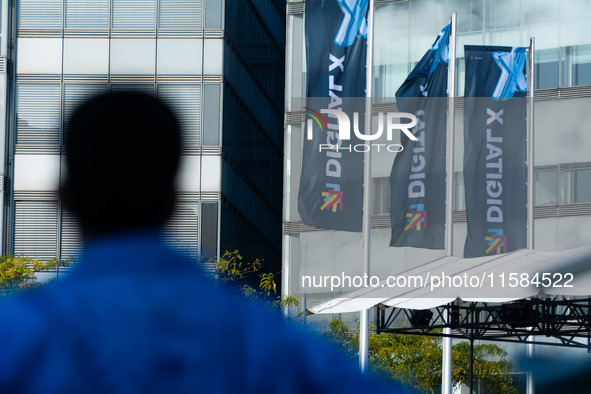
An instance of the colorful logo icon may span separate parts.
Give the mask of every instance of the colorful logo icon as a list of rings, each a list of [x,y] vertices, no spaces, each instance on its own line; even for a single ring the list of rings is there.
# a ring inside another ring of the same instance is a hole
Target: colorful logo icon
[[[488,249],[486,250],[486,254],[501,254],[501,248],[503,253],[507,253],[507,248],[506,235],[504,235],[502,229],[488,229],[490,236],[484,238],[488,243]]]
[[[307,110],[305,114],[313,118],[317,123],[322,131],[326,131],[328,130],[327,123],[323,116],[318,112],[310,108],[306,107],[303,108]]]
[[[326,192],[322,192],[322,197],[324,197],[324,204],[319,208],[322,210],[327,210],[332,209],[332,212],[337,212],[337,206],[339,210],[343,210],[343,193],[340,189],[340,185],[326,184],[327,188],[333,188]]]
[[[406,225],[405,230],[406,232],[410,229],[414,229],[417,231],[421,231],[421,222],[424,228],[428,227],[427,226],[427,212],[424,208],[424,204],[417,204],[415,205],[410,205],[409,208],[410,212],[406,214],[408,224]]]

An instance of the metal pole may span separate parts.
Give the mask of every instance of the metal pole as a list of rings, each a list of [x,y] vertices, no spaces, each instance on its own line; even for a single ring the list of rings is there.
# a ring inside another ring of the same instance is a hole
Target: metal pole
[[[572,46],[569,46],[565,47],[565,78],[564,87],[571,87],[573,86],[572,81],[572,62],[573,58],[572,51],[573,47]],[[561,62],[559,62],[560,66]]]
[[[474,341],[471,337],[470,342],[470,355],[469,374],[469,380],[470,394],[473,394],[473,367],[474,353],[473,355],[474,347]]]
[[[363,214],[362,232],[363,260],[362,270],[363,274],[369,276],[370,268],[370,230],[371,208],[371,153],[369,149],[364,155],[364,191]],[[373,82],[373,22],[374,0],[369,1],[367,43],[366,78],[365,119],[365,135],[371,135]],[[366,373],[368,368],[369,336],[369,309],[365,309],[360,312],[360,329],[359,352],[359,365],[362,373]]]
[[[287,16],[285,62],[286,66],[285,79],[285,111],[292,111],[292,85],[291,80],[294,73],[293,61],[294,43],[294,15]],[[287,297],[291,295],[290,285],[291,275],[291,235],[284,233],[282,243],[282,282],[283,288],[281,293],[283,297]],[[292,129],[291,125],[286,125],[284,129],[284,168],[289,168],[291,165],[291,153],[292,147],[291,143],[292,135]],[[287,222],[291,220],[291,203],[290,198],[283,199],[283,209],[282,216],[283,222]],[[283,185],[284,195],[291,196],[291,171],[287,171],[284,175]],[[285,318],[289,318],[289,306],[283,307],[283,314]]]
[[[442,394],[452,394],[452,337],[443,337],[442,346]],[[450,325],[450,315],[449,310],[450,306],[448,305],[445,310],[443,316],[446,325]],[[443,334],[448,335],[452,334],[451,328],[443,328]]]
[[[445,244],[445,255],[449,256],[453,255],[453,227],[454,167],[454,143],[455,121],[456,74],[456,48],[455,44],[456,36],[456,14],[454,13],[451,20],[451,28],[449,42],[449,86],[448,84],[449,107],[447,117],[447,139],[446,186],[446,221]]]
[[[449,43],[449,86],[448,84],[449,107],[447,117],[447,146],[446,181],[447,185],[446,192],[446,221],[445,244],[445,255],[450,257],[453,253],[453,215],[454,173],[453,168],[455,118],[456,75],[456,20],[457,14],[453,13],[451,19],[451,25]],[[452,394],[452,337],[444,337],[442,344],[442,394]],[[449,305],[444,312],[445,323],[449,324]],[[452,331],[449,327],[443,329],[443,334],[448,335],[452,335]]]
[[[534,383],[533,376],[532,372],[528,370],[527,372],[526,379],[526,394],[535,394],[535,388]],[[534,337],[530,335],[527,339],[527,355],[529,359],[533,358],[535,353],[534,344]]]
[[[534,248],[534,159],[534,92],[534,80],[535,42],[535,37],[530,38],[530,44],[528,56],[528,87],[529,97],[527,123],[528,128],[527,133],[527,139],[528,143],[527,148],[528,185],[527,204],[528,229],[527,240],[527,246],[530,250]],[[535,390],[532,372],[528,370],[526,384],[526,394],[534,394]],[[527,352],[528,358],[534,358],[534,336],[529,336],[527,340]]]
[[[527,181],[528,185],[527,204],[527,215],[528,229],[527,246],[530,250],[534,248],[534,63],[535,39],[530,37],[530,44],[528,60],[528,89],[529,97],[527,123],[527,150],[527,160],[528,176]]]
[[[360,329],[359,352],[359,366],[362,373],[367,373],[368,369],[368,363],[369,355],[368,357],[369,341],[369,309],[365,309],[360,312]]]

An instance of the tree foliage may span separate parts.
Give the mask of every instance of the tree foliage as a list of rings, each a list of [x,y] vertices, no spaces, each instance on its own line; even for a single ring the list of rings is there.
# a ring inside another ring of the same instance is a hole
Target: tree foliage
[[[237,249],[233,252],[227,251],[218,259],[214,258],[207,259],[203,258],[201,260],[205,270],[214,281],[218,283],[234,285],[248,299],[254,302],[261,302],[268,307],[275,310],[279,310],[284,307],[299,306],[299,300],[293,296],[288,296],[282,297],[277,294],[277,286],[275,280],[277,273],[267,273],[261,272],[264,267],[264,261],[260,259],[252,261],[245,261]],[[254,276],[258,277],[258,286],[254,287],[246,283],[248,279]]]
[[[440,338],[429,336],[394,334],[383,333],[378,335],[374,332],[369,339],[370,371],[379,378],[392,381],[422,393],[434,393],[434,389],[441,386],[441,373],[442,351]],[[276,273],[261,273],[264,266],[263,260],[245,261],[237,250],[232,252],[226,251],[220,259],[202,259],[205,268],[217,283],[233,284],[251,301],[260,302],[273,309],[278,310],[284,307],[299,306],[299,301],[295,296],[281,297],[276,295],[277,290],[275,281]],[[512,385],[512,364],[506,360],[507,353],[495,344],[476,344],[474,348],[473,379],[475,385],[479,380],[487,390],[499,394],[517,394],[516,389]],[[339,345],[350,357],[355,358],[358,354],[359,334],[351,331],[343,321],[335,318],[320,335]],[[453,345],[452,356],[452,380],[454,385],[462,383],[469,386],[470,343],[460,342]],[[245,283],[247,278],[257,276],[259,287],[254,287]]]
[[[8,256],[0,256],[0,296],[34,290],[49,284],[50,283],[39,283],[36,279],[35,273],[55,269],[61,266],[67,266],[74,260],[71,258],[65,260],[53,259],[46,262],[40,260],[22,256],[6,255]]]
[[[371,372],[379,378],[395,382],[421,393],[434,393],[434,389],[441,386],[442,351],[440,338],[428,336],[383,333],[378,335],[374,331],[369,338],[369,367]],[[486,389],[497,394],[516,394],[517,390],[512,386],[512,376],[513,366],[506,358],[508,353],[496,344],[475,344],[474,348],[473,381],[475,385],[480,380]],[[454,385],[461,384],[469,385],[470,342],[459,342],[452,346],[452,380]],[[327,330],[322,334],[343,347],[351,357],[357,357],[359,334],[351,332],[347,326],[340,320],[336,319],[329,324]]]
[[[392,381],[422,393],[434,393],[434,389],[441,386],[441,362],[442,358],[441,339],[434,337],[426,336],[382,333],[378,335],[374,331],[369,338],[370,371],[379,378]],[[259,302],[270,308],[278,311],[286,307],[299,306],[299,299],[293,295],[282,297],[278,295],[275,279],[278,274],[261,272],[264,266],[264,260],[245,261],[237,249],[233,252],[227,251],[218,259],[200,259],[207,274],[218,284],[231,284],[238,288],[243,295],[253,302]],[[0,296],[14,293],[34,290],[47,285],[52,282],[41,284],[36,281],[35,272],[46,271],[71,264],[74,259],[43,261],[22,256],[0,256]],[[495,344],[479,344],[474,346],[473,382],[481,381],[486,390],[500,394],[517,394],[516,389],[512,385],[512,377],[513,365],[506,359],[507,353]],[[320,335],[339,345],[352,358],[358,355],[359,334],[351,331],[343,321],[335,318]],[[469,384],[470,343],[460,342],[453,345],[452,356],[452,380],[454,384]],[[245,282],[254,276],[258,279],[258,287],[253,287]]]

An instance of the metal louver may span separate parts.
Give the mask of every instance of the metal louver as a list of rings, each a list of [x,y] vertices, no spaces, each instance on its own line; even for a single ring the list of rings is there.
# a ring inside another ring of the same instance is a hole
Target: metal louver
[[[60,113],[60,84],[17,84],[17,144],[39,144],[59,145]]]
[[[66,30],[79,30],[108,31],[109,25],[109,0],[66,0],[66,7],[65,26]]]
[[[154,94],[154,84],[117,84],[111,83],[111,91],[113,92],[130,91],[144,93],[150,95]]]
[[[200,120],[201,86],[195,84],[191,85],[187,84],[158,84],[158,97],[169,104],[179,120],[182,130],[182,151],[185,153],[199,153],[200,129]]]
[[[202,1],[194,0],[160,0],[159,9],[159,20],[158,29],[167,30],[202,30],[203,26],[202,14]]]
[[[71,211],[62,208],[61,217],[61,247],[60,249],[61,259],[66,259],[70,257],[79,258],[81,254],[82,244],[82,234],[81,227],[79,222]]]
[[[14,252],[15,255],[22,255],[33,258],[38,258],[46,261],[57,257],[57,235],[58,201],[15,201]]]
[[[154,0],[113,0],[112,17],[112,29],[114,30],[155,31],[156,1]]]
[[[62,0],[21,0],[17,2],[19,8],[18,11],[18,25],[19,35],[23,32],[29,31],[50,30],[62,30]]]
[[[287,6],[287,13],[288,15],[292,15],[303,14],[305,11],[305,3],[306,2],[302,1],[300,2],[296,2],[288,3]]]
[[[199,201],[178,201],[171,216],[165,225],[162,232],[162,236],[165,242],[171,247],[186,255],[190,258],[196,259],[198,256],[199,245],[198,232],[198,221]]]

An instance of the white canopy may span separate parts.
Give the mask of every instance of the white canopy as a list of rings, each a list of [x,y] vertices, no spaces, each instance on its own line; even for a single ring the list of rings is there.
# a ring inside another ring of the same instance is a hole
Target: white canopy
[[[342,313],[360,311],[379,304],[400,308],[419,309],[427,309],[446,304],[457,299],[468,302],[504,302],[527,298],[546,298],[550,296],[591,296],[591,245],[569,250],[556,252],[548,252],[524,249],[504,254],[474,258],[444,257],[410,270],[382,280],[374,287],[365,287],[340,297],[329,300],[307,310],[312,313]]]

